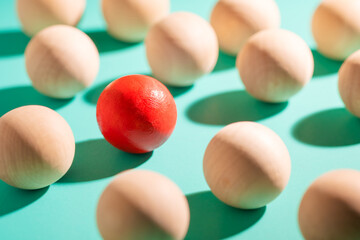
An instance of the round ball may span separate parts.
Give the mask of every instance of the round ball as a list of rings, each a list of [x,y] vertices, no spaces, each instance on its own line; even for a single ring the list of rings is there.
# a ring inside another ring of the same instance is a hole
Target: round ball
[[[47,28],[38,33],[29,43],[25,51],[25,60],[27,72],[35,89],[41,93],[50,97],[57,98],[70,98],[74,96],[80,91],[91,85],[97,75],[99,68],[99,53],[93,41],[84,33],[76,28],[64,25],[56,25]]]
[[[187,232],[189,224],[190,216],[188,203],[186,198],[177,185],[167,178],[157,173],[144,170],[135,170],[131,171],[127,171],[118,175],[106,188],[100,198],[97,209],[97,222],[100,233],[105,240],[120,239],[183,239]]]
[[[285,102],[299,91],[309,82],[312,77],[314,68],[314,60],[310,49],[305,42],[300,37],[293,33],[285,30],[277,29],[268,29],[260,32],[252,36],[245,45],[238,55],[236,64],[242,81],[248,93],[259,100],[276,103],[281,102]]]
[[[168,14],[170,10],[170,1],[168,0],[102,0],[102,9],[104,17],[107,23],[107,29],[110,35],[120,40],[128,42],[140,42],[144,39],[150,27]]]
[[[238,53],[249,38],[254,34],[262,30],[273,28],[278,28],[280,25],[280,12],[274,0],[254,0],[250,1],[246,0],[219,0],[213,9],[210,21],[218,37],[220,49],[230,55],[237,55]]]
[[[177,116],[176,104],[171,94],[165,86],[155,79],[151,77],[142,75],[130,75],[118,79],[109,84],[103,91],[98,99],[96,116],[101,131],[106,140],[114,146],[124,151],[132,153],[142,153],[149,152],[159,147],[169,138],[175,127]]]
[[[267,204],[276,198],[284,189],[290,177],[291,167],[290,157],[287,148],[279,136],[274,132],[268,128],[260,124],[252,122],[238,122],[226,126],[215,135],[208,145],[205,152],[203,163],[203,167],[205,178],[211,190],[215,196],[223,202],[233,207],[245,209],[252,209],[261,207]]]
[[[298,219],[301,231],[306,240],[311,240],[325,239],[330,240],[351,240],[360,239],[360,171],[348,170],[343,169],[330,172],[323,175],[313,182],[306,192],[301,202],[298,215]]]
[[[45,187],[55,182],[59,179],[67,172],[71,165],[74,157],[75,149],[75,141],[71,129],[65,120],[56,112],[46,107],[34,105],[31,105],[17,108],[7,113],[0,118],[0,179],[12,186],[24,189],[37,189]]]
[[[337,60],[343,60],[360,48],[360,2],[357,0],[323,0],[314,13],[312,21],[312,32],[319,52],[328,57]]]
[[[34,35],[43,29],[50,26],[60,24],[68,25],[72,26],[76,26],[80,20],[83,14],[86,4],[86,0],[17,0],[17,10],[18,16],[22,26],[23,30],[27,35],[32,36]]]
[[[210,24],[200,17],[194,14],[186,12],[178,12],[169,15],[151,28],[145,40],[147,58],[153,74],[155,77],[164,83],[174,86],[190,86],[199,78],[205,74],[210,73],[213,69],[217,61],[218,55],[218,44],[216,35]]]
[[[348,58],[346,60],[341,67],[339,71],[338,78],[339,76],[338,86],[340,95],[347,109],[353,114],[358,117],[360,117],[360,104],[359,106],[360,98],[360,80],[359,82],[360,74],[360,49],[354,53]]]

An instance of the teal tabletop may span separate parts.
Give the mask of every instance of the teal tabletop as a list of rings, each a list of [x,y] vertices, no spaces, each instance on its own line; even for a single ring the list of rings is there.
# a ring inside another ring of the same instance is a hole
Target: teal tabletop
[[[199,240],[220,239],[265,239],[288,240],[302,239],[297,220],[298,207],[305,191],[312,181],[325,172],[340,168],[360,169],[360,122],[345,109],[338,92],[336,74],[342,62],[329,60],[318,53],[311,32],[310,24],[312,15],[319,1],[298,1],[276,0],[281,12],[281,27],[294,32],[303,38],[312,50],[315,63],[314,76],[306,87],[285,104],[266,104],[255,100],[246,93],[235,66],[235,58],[220,53],[219,59],[214,71],[198,80],[193,86],[184,88],[169,88],[177,103],[178,119],[174,133],[165,144],[151,153],[143,155],[132,155],[116,149],[104,140],[98,127],[95,116],[97,99],[106,85],[119,77],[130,74],[152,74],[146,59],[144,44],[129,44],[116,41],[107,34],[99,0],[88,0],[84,15],[78,27],[90,36],[97,46],[100,53],[100,71],[93,85],[70,100],[56,100],[43,96],[33,89],[25,69],[24,51],[29,39],[22,32],[15,12],[15,0],[2,0],[0,6],[0,116],[17,107],[32,104],[44,105],[55,110],[65,118],[73,130],[76,142],[76,152],[73,165],[63,178],[45,189],[30,191],[16,189],[0,181],[0,240],[19,240],[102,239],[97,229],[95,215],[97,203],[103,190],[116,174],[124,170],[133,168],[153,170],[167,176],[177,184],[185,194],[189,202],[191,217],[189,231],[185,239]],[[279,197],[265,207],[254,210],[238,210],[221,203],[210,191],[203,174],[202,162],[205,149],[210,140],[221,128],[230,123],[245,120],[258,122],[272,129],[283,139],[291,155],[292,169],[289,184]],[[216,0],[171,0],[171,11],[189,11],[208,19]]]

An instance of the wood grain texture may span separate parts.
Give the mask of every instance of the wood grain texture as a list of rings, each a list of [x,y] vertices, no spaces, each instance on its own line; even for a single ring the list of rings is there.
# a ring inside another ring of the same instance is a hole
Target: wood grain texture
[[[125,240],[132,239],[184,239],[188,229],[190,216],[188,203],[184,195],[178,187],[169,179],[157,173],[145,170],[133,170],[121,173],[108,185],[99,200],[97,211],[97,221],[98,227],[102,236],[105,240],[114,240],[121,239]]]
[[[215,196],[225,203],[236,208],[249,209],[259,208],[267,204],[276,198],[284,189],[290,177],[291,165],[290,157],[286,146],[277,134],[268,128],[260,124],[252,122],[236,122],[225,127],[216,134],[207,146],[204,157],[203,164],[204,175],[211,190]]]
[[[76,28],[64,25],[54,25],[43,30],[33,37],[26,48],[25,55],[26,70],[30,78],[35,89],[45,95],[55,98],[70,98],[80,91],[91,85],[97,75],[99,68],[99,53],[93,41],[84,33]]]
[[[62,177],[68,170],[72,163],[75,151],[75,141],[70,127],[67,123],[58,113],[46,107],[34,105],[30,105],[17,108],[7,113],[0,118],[0,179],[12,186],[24,189],[37,189],[45,187],[53,183]]]
[[[31,37],[43,29],[50,26],[60,24],[68,25],[72,26],[76,26],[80,20],[83,14],[86,4],[86,0],[17,0],[17,13],[24,32]]]
[[[205,74],[210,73],[213,69],[217,61],[218,55],[218,43],[216,35],[210,24],[200,17],[194,14],[187,12],[178,12],[169,15],[151,28],[145,40],[147,58],[153,74],[155,77],[164,83],[175,86],[187,86],[191,85],[199,78]]]
[[[340,69],[338,75],[338,86],[340,95],[347,109],[353,114],[358,117],[360,117],[360,80],[359,82],[360,76],[360,50],[358,50],[345,60]]]
[[[151,26],[169,14],[170,8],[170,0],[151,0],[153,1],[145,0],[102,0],[102,11],[107,24],[107,29],[110,35],[120,40],[128,42],[139,42],[143,40]]]
[[[289,31],[280,29],[269,29],[260,32],[252,36],[245,45],[242,50],[238,55],[236,64],[242,81],[248,93],[258,99],[267,102],[285,102],[299,91],[309,82],[312,77],[314,69],[314,60],[310,49],[305,42],[305,41],[295,34]]]
[[[217,2],[212,11],[210,21],[218,37],[220,49],[230,55],[236,56],[248,39],[254,34],[262,30],[273,28],[278,28],[280,25],[280,13],[276,3],[272,0],[254,0],[250,1],[246,0],[221,0]]]
[[[360,1],[356,0],[344,0],[340,1],[336,0],[323,0],[314,13],[312,21],[312,32],[318,48],[318,51],[330,58],[338,60],[344,60],[351,54],[360,48]]]
[[[330,240],[351,240],[360,239],[360,172],[355,170],[346,169],[342,169],[326,173],[314,181],[307,190],[300,204],[298,218],[301,231],[306,240],[311,240],[325,239]]]

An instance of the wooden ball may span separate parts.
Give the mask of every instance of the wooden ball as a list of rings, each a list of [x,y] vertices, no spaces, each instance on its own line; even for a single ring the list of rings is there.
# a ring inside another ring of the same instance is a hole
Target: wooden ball
[[[72,26],[76,26],[80,20],[83,14],[86,4],[86,0],[17,0],[17,10],[18,16],[22,26],[23,30],[27,35],[32,36],[34,35],[43,29],[50,26],[60,24],[68,25]]]
[[[302,200],[299,208],[298,219],[301,231],[306,240],[311,240],[325,239],[328,240],[351,240],[360,239],[360,172],[348,169],[343,169],[326,173],[313,182],[306,192]]]
[[[268,29],[260,32],[252,36],[245,45],[242,50],[238,55],[236,64],[242,81],[248,93],[254,97],[262,101],[275,103],[280,102],[285,102],[299,91],[309,82],[312,77],[314,68],[314,60],[310,49],[305,42],[305,41],[295,34],[286,30],[278,29]]]
[[[99,68],[99,53],[93,41],[84,33],[76,28],[64,25],[56,25],[47,28],[38,33],[29,43],[25,51],[25,60],[27,72],[35,89],[41,93],[50,97],[57,98],[70,98],[80,91],[91,85],[97,75]]]
[[[215,135],[208,145],[205,152],[203,163],[203,167],[205,178],[211,190],[215,196],[223,202],[233,207],[245,209],[252,209],[261,207],[267,204],[273,200],[283,191],[290,177],[291,165],[290,157],[287,148],[279,136],[274,132],[268,128],[260,124],[253,122],[238,122],[226,126]]]
[[[280,25],[280,12],[274,0],[219,0],[213,9],[210,22],[216,32],[221,50],[230,55],[237,55],[248,39],[250,37],[259,31],[271,28],[278,28]]]
[[[46,107],[34,105],[31,105],[17,108],[7,113],[0,118],[0,179],[12,186],[24,189],[37,189],[45,187],[55,182],[63,176],[68,170],[72,163],[75,151],[75,142],[73,134],[70,127],[64,119],[56,112]]]
[[[134,153],[143,153],[150,152],[159,147],[169,138],[175,128],[177,117],[177,111],[175,102],[173,97],[167,88],[162,83],[151,77],[144,75],[129,75],[120,78],[112,82],[104,89],[99,98],[96,111],[97,121],[100,129],[105,139],[115,147],[127,152]]]
[[[147,58],[153,74],[155,77],[164,83],[175,86],[187,86],[191,85],[199,78],[205,74],[210,73],[213,69],[217,61],[218,55],[218,44],[216,35],[210,24],[200,17],[194,14],[187,12],[177,12],[168,16],[153,26],[150,30],[145,40]]]
[[[317,45],[318,51],[330,58],[338,60],[343,60],[360,48],[360,2],[357,0],[323,0],[314,13],[312,21],[312,32]]]
[[[339,71],[338,78],[339,76],[338,86],[340,95],[347,109],[353,114],[358,117],[360,117],[360,83],[358,80],[360,77],[360,49],[354,53],[348,58],[346,60],[342,65]]]
[[[183,239],[187,232],[189,224],[190,216],[188,203],[186,198],[177,185],[167,178],[155,172],[144,170],[132,170],[119,174],[106,188],[100,198],[97,209],[97,222],[100,233],[105,240],[110,240],[121,239],[125,240],[130,239]]]
[[[110,35],[117,39],[127,42],[139,42],[143,40],[151,26],[169,14],[170,8],[170,0],[102,0],[102,9],[104,17],[107,23],[107,29]]]

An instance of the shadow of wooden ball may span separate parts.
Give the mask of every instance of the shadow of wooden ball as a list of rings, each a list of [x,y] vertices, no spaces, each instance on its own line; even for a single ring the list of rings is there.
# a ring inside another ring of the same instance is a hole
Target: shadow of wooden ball
[[[13,187],[0,180],[0,217],[11,213],[19,210],[27,206],[36,201],[40,198],[48,191],[49,187],[41,188],[43,189],[33,190],[24,190]]]
[[[232,56],[228,55],[220,50],[219,53],[218,59],[216,64],[213,70],[213,72],[217,72],[226,70],[231,69],[235,69],[236,63],[236,56]]]
[[[111,79],[96,85],[90,88],[83,96],[85,101],[91,104],[96,105],[99,98],[102,92],[108,84],[109,84],[116,79]]]
[[[338,61],[330,59],[324,56],[315,49],[312,49],[312,51],[314,62],[314,71],[313,76],[316,77],[324,76],[337,73],[339,70],[343,62],[344,61]]]
[[[16,87],[12,87],[8,88],[0,89],[0,118],[4,114],[11,110],[15,109],[15,108],[27,105],[40,105],[45,106],[54,110],[62,107],[70,103],[74,99],[54,99],[43,95],[38,92],[31,86],[20,86]]]
[[[285,109],[288,103],[271,104],[259,101],[250,96],[245,90],[238,90],[218,94],[206,97],[194,103],[188,108],[186,113],[189,119],[195,122],[212,125],[227,125],[234,122],[243,121],[258,121],[275,115]]]
[[[101,30],[86,30],[85,32],[93,41],[98,49],[99,53],[103,53],[115,51],[122,50],[140,45],[140,43],[129,43],[118,40],[112,37],[104,30],[99,29]]]
[[[0,34],[0,58],[14,56],[19,55],[23,55],[25,51],[27,45],[30,40],[30,37],[26,36],[23,32],[16,30],[12,30],[8,31],[1,31]]]
[[[23,32],[16,30],[9,30],[5,31],[0,31],[0,58],[14,56],[19,55],[23,55],[27,45],[30,41],[30,37],[26,36]],[[105,30],[100,29],[98,30],[86,30],[85,32],[93,41],[98,49],[99,53],[103,53],[122,50],[126,49],[140,45],[140,43],[128,43],[117,40],[110,36]]]
[[[302,119],[298,122],[295,125],[292,129],[292,134],[297,140],[310,145],[334,147],[352,145],[360,143],[360,120],[356,117],[352,115],[344,108],[335,108],[315,113]]]
[[[244,210],[238,209],[228,206],[221,202],[209,191],[206,191],[188,195],[187,194],[190,210],[190,224],[186,240],[199,240],[197,239],[216,240],[226,238],[238,234],[252,226],[261,219],[265,212],[266,207],[253,210]]]
[[[84,95],[84,100],[89,103],[95,105],[96,105],[99,98],[102,92],[105,88],[108,85],[113,81],[117,79],[118,78],[113,78],[113,79],[105,81],[94,86],[89,89]],[[193,85],[186,87],[175,87],[167,86],[166,84],[166,86],[174,98],[175,97],[176,97],[184,94],[189,91],[193,88]],[[153,77],[152,75],[148,74],[142,74],[148,76]],[[117,77],[120,78],[121,76]]]

